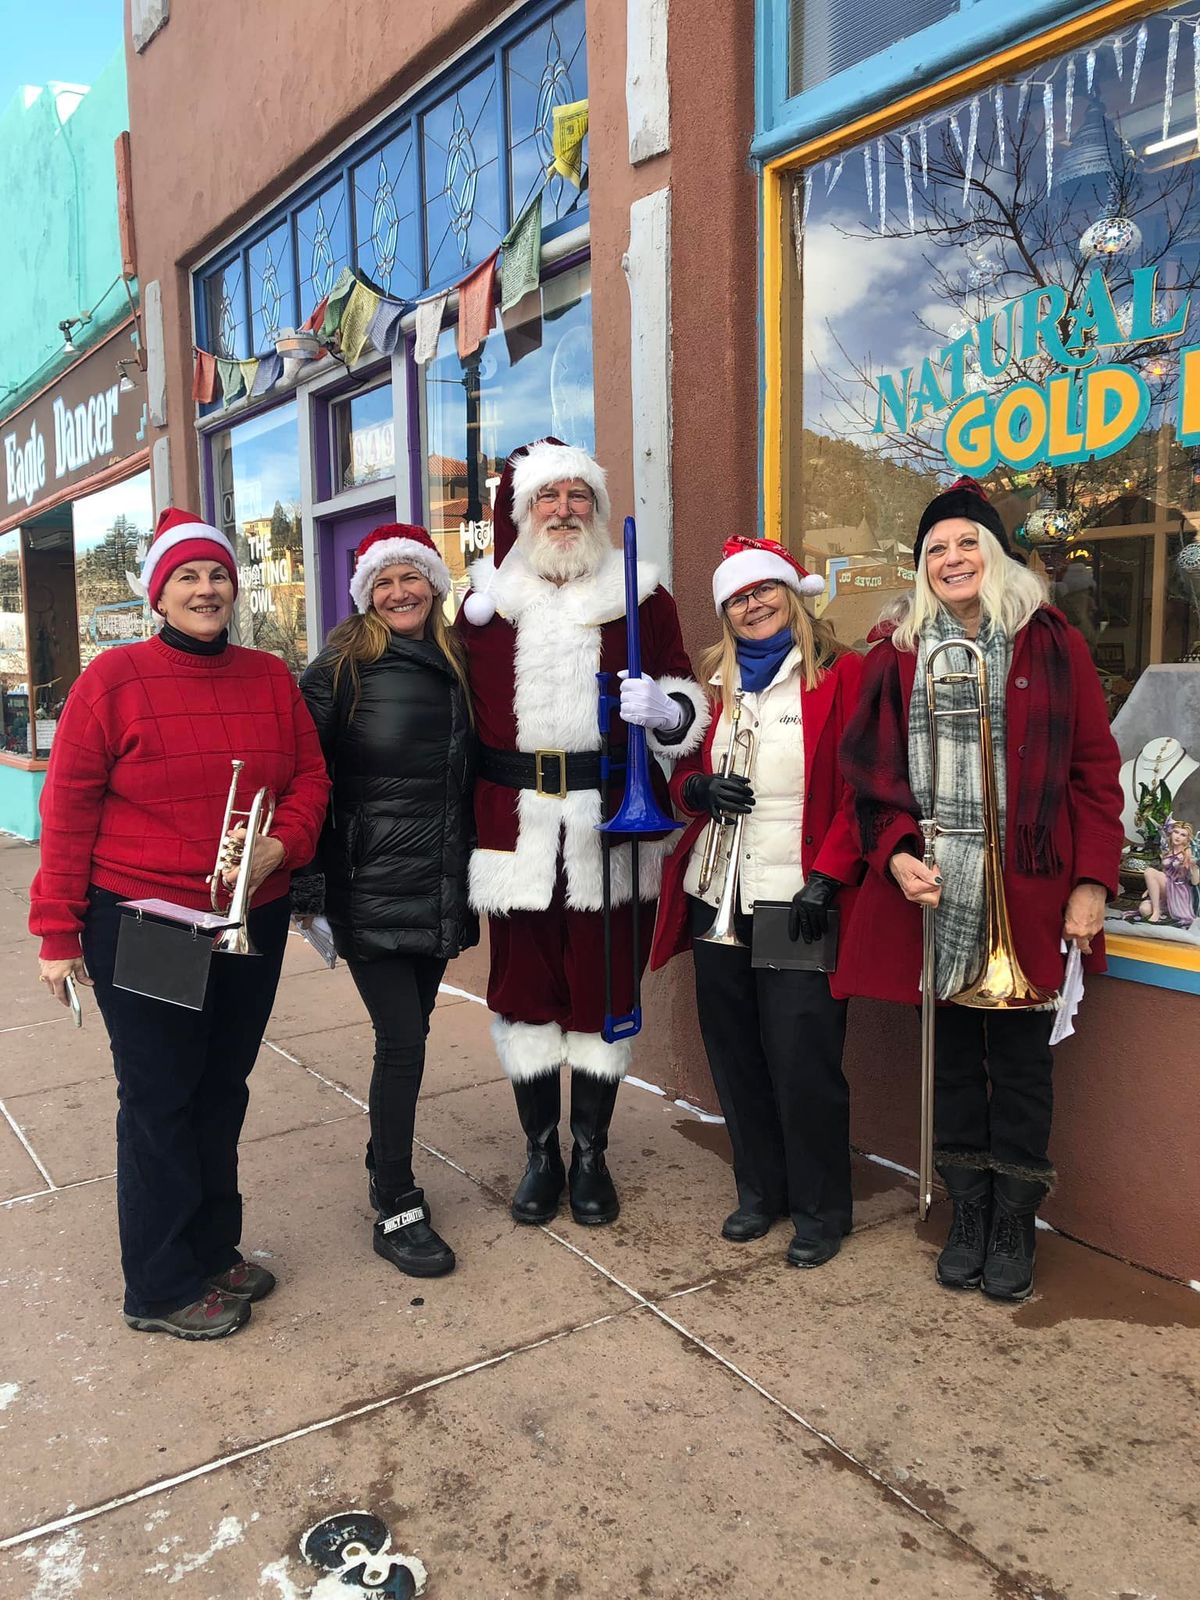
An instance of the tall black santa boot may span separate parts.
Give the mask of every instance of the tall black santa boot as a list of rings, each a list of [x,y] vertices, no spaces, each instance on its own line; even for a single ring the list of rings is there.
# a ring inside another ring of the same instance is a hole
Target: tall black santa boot
[[[527,1168],[513,1196],[510,1212],[516,1222],[541,1225],[557,1215],[560,1198],[567,1180],[559,1145],[558,1128],[561,1109],[560,1069],[556,1065],[551,1072],[528,1078],[512,1079],[520,1123],[527,1139]]]
[[[603,1225],[616,1220],[620,1209],[619,1200],[605,1161],[609,1128],[620,1083],[620,1077],[601,1077],[572,1067],[570,1124],[574,1143],[568,1178],[572,1216],[577,1223],[584,1225]]]
[[[939,1283],[951,1289],[975,1289],[981,1282],[987,1250],[992,1204],[992,1174],[987,1153],[971,1151],[938,1151],[934,1165],[952,1200],[953,1214],[947,1241],[937,1260],[936,1275]]]
[[[982,1281],[983,1294],[1000,1300],[1023,1301],[1032,1293],[1036,1234],[1036,1212],[1052,1186],[1054,1174],[1050,1167],[1041,1173],[1035,1169],[995,1166],[993,1183],[993,1215]]]

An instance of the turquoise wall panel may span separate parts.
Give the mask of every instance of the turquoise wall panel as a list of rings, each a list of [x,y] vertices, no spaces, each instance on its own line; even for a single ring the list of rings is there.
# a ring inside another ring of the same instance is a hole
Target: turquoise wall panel
[[[38,805],[45,778],[45,771],[30,771],[0,764],[0,832],[15,834],[22,838],[34,840],[40,836],[40,819]]]

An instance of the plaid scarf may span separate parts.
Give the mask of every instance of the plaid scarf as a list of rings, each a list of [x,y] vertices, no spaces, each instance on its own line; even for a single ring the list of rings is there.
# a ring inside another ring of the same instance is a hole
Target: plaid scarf
[[[1054,825],[1066,797],[1075,706],[1066,621],[1052,608],[1042,607],[1012,642],[1016,667],[1028,678],[1029,707],[1026,742],[1015,815],[1016,871],[1028,876],[1056,876],[1065,869],[1053,842]],[[921,810],[913,791],[909,772],[908,713],[898,653],[886,643],[878,644],[880,672],[866,675],[863,694],[847,727],[840,751],[843,774],[856,795],[856,811],[864,853],[868,853],[899,814],[912,819],[912,832],[918,835]]]

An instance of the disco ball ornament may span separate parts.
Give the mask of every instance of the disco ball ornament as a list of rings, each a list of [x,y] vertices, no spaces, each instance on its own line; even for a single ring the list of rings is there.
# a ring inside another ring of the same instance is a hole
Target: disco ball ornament
[[[1088,259],[1095,257],[1112,258],[1137,250],[1142,244],[1142,234],[1136,223],[1125,217],[1115,216],[1103,218],[1089,226],[1080,239],[1080,251],[1083,258]]]
[[[1082,518],[1079,512],[1067,509],[1056,508],[1045,510],[1037,510],[1029,514],[1024,525],[1025,541],[1030,548],[1063,543],[1075,536],[1082,525]]]
[[[1179,573],[1194,574],[1200,574],[1200,540],[1196,540],[1183,546],[1176,556],[1176,566]]]

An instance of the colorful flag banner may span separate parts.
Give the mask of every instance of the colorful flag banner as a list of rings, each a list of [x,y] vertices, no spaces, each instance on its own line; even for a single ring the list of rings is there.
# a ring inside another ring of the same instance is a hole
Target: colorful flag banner
[[[543,193],[540,189],[502,242],[501,283],[501,312],[507,311],[538,285],[540,274]]]
[[[510,363],[513,367],[527,355],[541,348],[543,332],[541,287],[536,284],[528,295],[506,310],[502,308],[501,321]]]
[[[257,358],[243,360],[239,363],[242,375],[243,388],[247,397],[251,396],[256,379],[259,363]]]
[[[299,331],[308,332],[320,332],[323,324],[329,297],[325,296],[319,302],[307,320],[303,322]]]
[[[458,285],[459,302],[458,308],[457,346],[460,359],[465,360],[483,344],[493,324],[495,275],[498,252],[494,252]]]
[[[381,299],[371,321],[367,334],[370,344],[381,353],[389,356],[394,353],[399,343],[402,317],[408,307],[405,302],[385,298]]]
[[[418,303],[416,307],[416,320],[414,358],[416,362],[423,365],[428,364],[435,356],[449,291],[445,291],[439,295]]]
[[[582,168],[582,145],[588,130],[588,101],[584,99],[567,105],[554,105],[552,138],[553,160],[546,172],[549,177],[557,173],[577,187],[581,186]]]
[[[284,367],[283,357],[273,352],[260,358],[251,390],[251,398],[257,398],[267,394],[273,389],[283,375]]]
[[[243,391],[244,381],[241,366],[237,360],[222,358],[217,358],[216,363],[224,404],[228,403],[239,396]]]
[[[321,331],[324,337],[331,338],[338,333],[340,327],[345,304],[353,290],[357,280],[350,266],[343,269],[326,299],[324,316]]]
[[[215,358],[208,352],[196,348],[195,358],[192,397],[195,404],[209,404],[214,400],[217,374]]]
[[[348,365],[354,365],[360,358],[367,343],[370,326],[382,297],[360,281],[356,281],[344,305],[339,332],[343,355]]]

